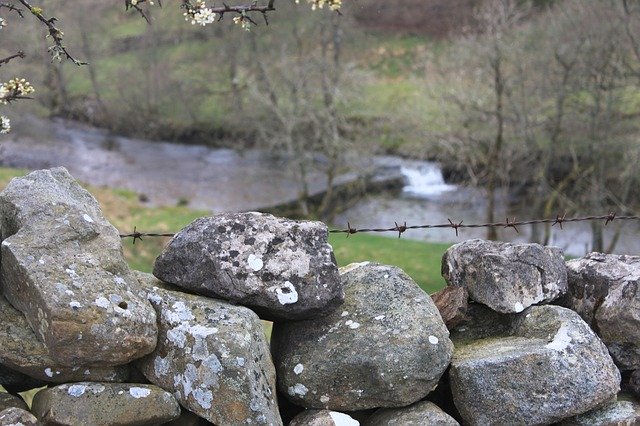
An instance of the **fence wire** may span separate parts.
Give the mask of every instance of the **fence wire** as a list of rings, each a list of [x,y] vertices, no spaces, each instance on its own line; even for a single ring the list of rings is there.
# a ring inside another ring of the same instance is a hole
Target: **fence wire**
[[[407,231],[425,229],[449,228],[455,231],[455,235],[459,236],[459,230],[466,228],[510,228],[519,233],[518,227],[522,226],[538,224],[548,224],[557,225],[562,230],[564,223],[603,221],[605,226],[614,221],[625,221],[640,220],[640,216],[634,215],[617,216],[615,212],[610,212],[603,215],[597,215],[574,217],[566,217],[566,214],[558,215],[554,218],[522,220],[511,219],[507,217],[504,222],[484,223],[477,223],[465,224],[464,221],[454,221],[448,218],[448,223],[432,224],[408,225],[405,220],[401,225],[395,221],[393,227],[383,228],[354,228],[348,221],[346,228],[329,230],[329,233],[344,233],[348,237],[351,235],[359,233],[385,233],[398,232],[398,239]],[[139,232],[135,226],[132,233],[120,234],[120,238],[133,238],[133,245],[137,240],[141,240],[145,237],[173,237],[176,233],[165,233]]]

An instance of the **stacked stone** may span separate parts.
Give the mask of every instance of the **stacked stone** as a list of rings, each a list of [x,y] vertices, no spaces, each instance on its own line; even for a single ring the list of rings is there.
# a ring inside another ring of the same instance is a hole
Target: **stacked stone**
[[[324,223],[293,221],[258,213],[226,214],[196,220],[174,237],[155,263],[153,275],[130,271],[122,257],[119,234],[104,218],[96,201],[63,169],[51,169],[13,180],[0,195],[1,258],[0,335],[0,382],[11,394],[41,386],[30,408],[19,398],[0,392],[0,424],[129,425],[155,424],[186,425],[302,425],[553,424],[632,424],[638,420],[639,340],[640,257],[592,255],[566,264],[560,249],[474,240],[451,247],[443,257],[443,274],[449,286],[431,299],[399,268],[366,262],[337,268]],[[622,370],[626,389],[637,394],[617,397]],[[274,322],[270,345],[265,335],[265,321]]]

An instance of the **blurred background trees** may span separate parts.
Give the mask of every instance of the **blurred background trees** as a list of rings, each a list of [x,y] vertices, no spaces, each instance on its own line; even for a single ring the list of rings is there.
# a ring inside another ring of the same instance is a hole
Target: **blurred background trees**
[[[640,3],[630,0],[481,0],[375,0],[343,2],[342,17],[334,13],[312,13],[290,2],[279,1],[277,14],[270,15],[271,26],[261,25],[245,33],[227,19],[204,28],[190,25],[168,5],[151,10],[152,25],[122,10],[122,4],[97,0],[45,0],[41,5],[61,21],[67,44],[92,66],[80,68],[64,63],[50,67],[42,30],[35,21],[25,20],[17,27],[2,28],[4,55],[20,45],[28,57],[5,67],[16,75],[26,75],[38,89],[38,98],[28,107],[29,113],[77,119],[130,136],[236,148],[265,147],[281,155],[300,183],[300,211],[326,218],[330,199],[314,212],[304,203],[309,190],[305,176],[320,169],[328,184],[366,155],[387,153],[441,161],[449,179],[487,189],[487,221],[496,220],[495,199],[527,204],[532,216],[549,217],[561,213],[601,213],[611,207],[619,213],[637,211],[640,201],[638,162],[640,155]],[[601,228],[593,227],[593,249],[605,250]],[[540,226],[532,239],[548,243],[549,230]]]

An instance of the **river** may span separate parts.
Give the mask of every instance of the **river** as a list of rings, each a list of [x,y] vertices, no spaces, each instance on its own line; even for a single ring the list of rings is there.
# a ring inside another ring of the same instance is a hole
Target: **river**
[[[51,121],[31,119],[28,123],[16,123],[12,133],[2,141],[0,156],[3,165],[32,169],[64,166],[79,180],[94,185],[129,189],[141,194],[149,206],[174,205],[186,201],[190,207],[213,212],[244,211],[277,204],[294,198],[297,190],[285,160],[266,151],[256,149],[241,151],[136,139],[109,135],[106,131],[77,123],[61,120]],[[407,182],[401,194],[368,196],[336,218],[336,226],[343,227],[348,222],[354,227],[393,227],[395,222],[409,225],[447,223],[449,219],[467,224],[483,222],[486,197],[481,189],[446,184],[436,163],[389,157],[377,157],[374,162],[390,168],[400,168]],[[568,255],[580,256],[590,251],[589,223],[564,224],[564,230],[554,228],[551,243],[564,249]],[[464,228],[457,237],[452,229],[411,230],[405,233],[405,238],[451,243],[485,236],[486,230]],[[607,226],[605,237],[609,240],[618,226],[624,227],[615,252],[629,254],[640,254],[640,226],[637,222],[625,223],[619,221]],[[503,199],[499,204],[497,215],[502,218],[532,219],[524,209],[511,206]],[[530,227],[520,227],[518,234],[511,228],[498,230],[502,240],[525,242],[529,240]],[[322,187],[318,180],[312,180],[312,190]]]

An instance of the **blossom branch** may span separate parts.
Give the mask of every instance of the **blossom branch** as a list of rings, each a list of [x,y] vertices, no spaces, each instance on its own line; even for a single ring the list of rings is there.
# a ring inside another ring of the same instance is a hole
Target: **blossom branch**
[[[31,6],[27,0],[17,0],[22,4],[40,21],[48,28],[49,36],[54,40],[54,45],[49,48],[49,50],[54,61],[56,59],[60,60],[62,55],[75,64],[79,66],[82,65],[88,65],[88,63],[75,59],[67,50],[63,42],[63,38],[64,33],[58,28],[55,26],[56,18],[52,17],[48,19],[43,16],[41,8]]]

